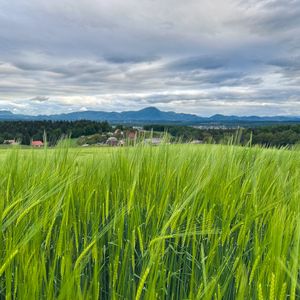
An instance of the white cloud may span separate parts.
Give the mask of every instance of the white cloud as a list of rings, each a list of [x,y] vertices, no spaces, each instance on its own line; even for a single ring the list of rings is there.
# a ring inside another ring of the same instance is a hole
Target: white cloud
[[[300,56],[300,6],[297,0],[252,0],[248,1],[234,0],[188,0],[183,2],[178,0],[106,0],[102,1],[90,0],[21,0],[16,3],[9,0],[0,0],[0,108],[9,108],[15,111],[36,114],[41,112],[48,113],[85,109],[117,110],[141,108],[150,105],[156,105],[160,108],[201,114],[226,113],[240,113],[271,114],[299,114],[300,96],[300,70],[298,60]]]

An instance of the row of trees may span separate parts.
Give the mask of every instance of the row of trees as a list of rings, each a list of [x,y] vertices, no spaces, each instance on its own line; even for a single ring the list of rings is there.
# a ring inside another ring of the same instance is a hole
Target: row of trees
[[[102,139],[104,133],[111,132],[113,127],[107,122],[101,122],[80,120],[82,121],[0,121],[0,145],[6,140],[15,139],[21,141],[22,144],[29,145],[32,140],[42,140],[46,131],[48,142],[53,146],[61,137],[66,136],[73,138],[77,138],[84,136],[99,135]],[[247,128],[241,129],[238,140],[242,144],[248,143],[251,139],[253,144],[259,144],[269,146],[280,146],[293,145],[300,142],[300,124],[281,124],[269,126],[259,126],[252,128]],[[228,142],[232,137],[236,135],[237,129],[202,129],[186,126],[164,125],[145,125],[143,130],[158,132],[167,132],[175,139],[180,139],[184,142],[194,140],[202,140],[203,142],[222,143]],[[125,130],[129,128],[120,125],[114,128]]]
[[[168,132],[177,139],[182,139],[183,141],[200,140],[204,142],[222,143],[226,143],[232,139],[232,137],[238,137],[238,142],[242,144],[246,144],[251,140],[253,144],[257,144],[267,146],[284,146],[296,144],[300,142],[300,124],[278,124],[280,125],[264,126],[259,126],[252,128],[247,128],[239,129],[239,133],[237,135],[237,129],[202,129],[185,126],[161,125],[148,125],[144,126],[144,130],[151,130],[163,132]]]
[[[103,133],[111,131],[112,129],[108,122],[103,122],[87,121],[81,120],[83,121],[76,121],[72,122],[66,121],[0,121],[0,145],[5,141],[3,140],[15,139],[21,141],[21,143],[25,145],[29,145],[31,140],[42,140],[45,132],[47,134],[47,138],[50,145],[55,143],[63,136],[68,136],[72,138],[77,138],[84,135],[92,135],[98,133]]]

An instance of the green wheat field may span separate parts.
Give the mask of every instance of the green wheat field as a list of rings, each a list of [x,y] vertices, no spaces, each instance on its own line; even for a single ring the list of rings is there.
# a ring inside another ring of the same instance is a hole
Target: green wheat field
[[[62,147],[55,149],[1,149],[0,155],[0,299],[221,299],[300,299],[299,273],[300,235],[300,152],[296,150],[218,145],[163,145],[158,147],[142,146],[124,148],[78,149]]]

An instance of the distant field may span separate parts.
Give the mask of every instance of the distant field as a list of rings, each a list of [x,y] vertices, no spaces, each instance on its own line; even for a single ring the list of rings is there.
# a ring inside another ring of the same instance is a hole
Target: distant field
[[[0,299],[15,299],[296,299],[300,297],[299,279],[300,229],[300,156],[298,151],[215,145],[164,145],[158,147],[106,148],[6,149],[0,149]]]

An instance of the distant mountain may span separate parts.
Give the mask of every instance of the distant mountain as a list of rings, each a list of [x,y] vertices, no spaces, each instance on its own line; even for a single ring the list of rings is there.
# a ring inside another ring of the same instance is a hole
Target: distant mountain
[[[203,118],[190,114],[181,114],[173,112],[164,112],[154,107],[149,107],[138,111],[125,111],[120,113],[116,112],[91,111],[77,112],[65,114],[46,116],[37,116],[38,119],[61,120],[68,120],[70,121],[86,119],[87,120],[100,121],[100,120],[104,121],[125,123],[126,122],[190,122],[196,122]]]
[[[183,122],[187,122],[198,121],[203,118],[196,115],[190,114],[176,113],[171,111],[165,112],[158,109],[154,107],[149,107],[138,111],[130,111],[122,112],[121,114],[121,118],[125,120],[142,121],[158,121]]]
[[[255,122],[290,122],[294,121],[296,122],[300,121],[300,117],[294,116],[269,116],[271,117],[265,116],[261,117],[257,116],[236,116],[234,115],[228,116],[220,114],[216,114],[208,118],[210,120],[216,122],[250,122],[248,123]]]
[[[148,107],[138,111],[113,112],[95,111],[73,112],[72,113],[49,115],[42,115],[34,116],[19,114],[14,114],[8,110],[0,111],[0,120],[9,120],[13,121],[22,120],[49,120],[56,121],[60,120],[71,121],[82,120],[103,121],[107,121],[113,123],[157,123],[161,122],[164,123],[168,122],[175,123],[187,123],[191,124],[202,123],[216,123],[245,122],[249,123],[254,122],[300,122],[300,117],[278,116],[265,117],[253,116],[226,116],[221,114],[217,114],[210,117],[202,117],[192,114],[177,113],[170,111],[162,111],[154,107]]]
[[[12,112],[5,110],[0,110],[0,116],[4,116],[13,115]]]
[[[32,120],[36,117],[33,116],[29,116],[25,115],[14,114],[10,111],[4,110],[0,110],[0,121],[3,120]]]

